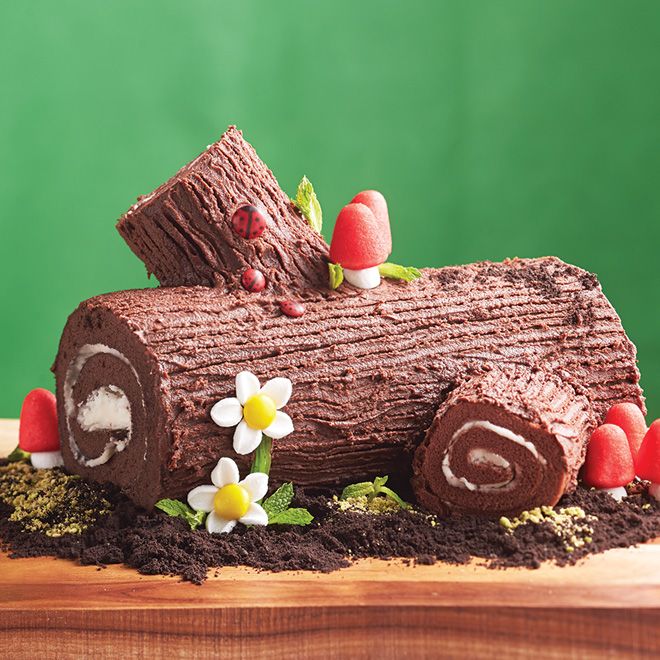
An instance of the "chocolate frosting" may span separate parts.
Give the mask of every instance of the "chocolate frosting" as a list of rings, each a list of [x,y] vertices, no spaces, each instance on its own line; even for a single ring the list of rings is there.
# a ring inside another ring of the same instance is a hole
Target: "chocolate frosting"
[[[307,289],[304,317],[283,317],[276,299],[266,291],[259,294],[202,287],[165,288],[112,293],[87,300],[68,319],[55,366],[65,467],[91,478],[116,482],[138,503],[148,507],[161,497],[182,497],[195,485],[208,482],[210,470],[221,456],[232,456],[232,429],[219,428],[210,419],[209,410],[217,400],[234,395],[234,378],[240,370],[249,369],[263,381],[280,375],[291,378],[294,394],[286,409],[294,421],[295,433],[274,442],[272,480],[291,480],[302,485],[343,484],[381,474],[408,476],[412,452],[420,444],[438,409],[453,389],[486,366],[511,365],[542,367],[586,394],[599,421],[613,402],[630,401],[644,407],[633,347],[594,276],[551,257],[424,270],[421,279],[408,284],[385,281],[379,288],[362,292],[345,285],[335,292]],[[134,414],[136,424],[129,446],[98,467],[83,467],[70,448],[70,432],[81,446],[89,446],[75,425],[68,427],[62,392],[66,374],[83,345],[103,344],[126,356],[138,376],[128,377],[126,368],[95,368],[91,361],[80,371],[83,392],[73,394],[77,406],[90,388],[112,383],[123,388],[136,411],[143,405],[147,415]],[[250,457],[236,457],[245,469]]]
[[[327,259],[328,248],[322,236],[310,227],[280,188],[273,174],[243,138],[241,132],[232,125],[220,139],[150,195],[144,196],[118,221],[117,229],[135,254],[144,262],[149,273],[153,273],[163,286],[202,285],[233,289],[239,286],[241,275],[248,267],[263,271],[272,290],[279,295],[295,289],[303,294],[307,289],[326,289],[328,280]],[[253,205],[265,210],[272,220],[261,237],[249,241],[233,232],[230,223],[235,210],[245,205]]]
[[[454,390],[440,407],[424,440],[415,453],[413,486],[418,500],[431,511],[441,513],[451,509],[473,514],[492,515],[517,514],[521,511],[544,505],[554,506],[562,495],[575,489],[578,471],[584,460],[588,438],[598,420],[587,397],[576,393],[574,388],[546,370],[513,365],[509,367],[496,366],[484,374],[477,374]]]

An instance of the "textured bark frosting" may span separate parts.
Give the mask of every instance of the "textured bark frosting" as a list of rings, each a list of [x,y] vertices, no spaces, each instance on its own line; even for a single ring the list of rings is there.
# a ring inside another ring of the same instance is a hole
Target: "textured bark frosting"
[[[135,501],[148,507],[161,496],[182,496],[193,486],[207,481],[210,470],[221,455],[232,456],[232,429],[218,428],[210,419],[209,410],[217,400],[234,395],[234,377],[247,368],[264,380],[283,375],[293,380],[293,397],[285,409],[293,418],[295,433],[274,442],[273,479],[315,485],[344,483],[380,474],[409,476],[412,452],[422,440],[439,406],[456,386],[486,365],[511,364],[542,366],[577,386],[583,386],[598,420],[615,401],[632,401],[643,407],[633,347],[594,276],[552,257],[425,270],[421,279],[408,285],[386,282],[372,291],[358,291],[345,286],[335,293],[308,292],[305,315],[295,319],[282,316],[276,301],[266,294],[226,293],[214,288],[196,287],[120,292],[97,297],[81,304],[67,322],[55,367],[66,468],[93,478],[118,482]],[[92,391],[111,382],[129,397],[135,422],[130,442],[101,466],[82,466],[70,443],[98,453],[114,436],[90,440],[68,420],[64,399],[66,379],[83,346],[104,345],[125,357],[129,364],[112,352],[103,358],[109,364],[86,375],[91,359],[79,369],[80,393],[72,386],[73,406],[78,407]]]
[[[493,515],[513,514],[541,505],[554,505],[564,493],[572,491],[576,487],[578,471],[584,460],[589,435],[597,423],[589,400],[558,377],[542,369],[530,369],[516,365],[508,368],[497,367],[486,373],[474,376],[454,390],[438,411],[424,441],[415,453],[413,486],[419,502],[431,511],[442,513],[448,508],[470,514]]]
[[[323,238],[307,224],[280,188],[274,176],[235,127],[230,127],[219,141],[209,146],[204,152],[151,194],[143,197],[118,221],[117,229],[135,254],[144,262],[149,273],[153,273],[163,286],[196,285],[239,288],[241,275],[249,267],[263,272],[274,292],[278,294],[293,290],[303,293],[308,289],[328,288],[327,246]],[[252,205],[266,210],[271,220],[263,235],[253,240],[247,240],[234,233],[231,222],[234,211],[245,205]]]

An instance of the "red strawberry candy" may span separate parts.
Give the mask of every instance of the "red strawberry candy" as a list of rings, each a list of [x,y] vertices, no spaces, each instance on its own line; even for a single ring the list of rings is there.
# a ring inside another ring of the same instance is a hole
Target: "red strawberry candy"
[[[614,424],[623,429],[626,434],[631,451],[634,459],[636,457],[644,437],[647,431],[646,421],[642,412],[636,404],[628,402],[612,405],[605,418],[605,424]]]
[[[255,239],[261,236],[270,222],[270,218],[266,211],[251,205],[244,205],[236,210],[233,215],[231,221],[234,232],[245,239]]]
[[[359,193],[353,198],[351,203],[361,203],[369,207],[379,224],[385,238],[385,244],[389,254],[392,250],[392,244],[390,224],[387,203],[384,197],[380,192],[373,190],[367,190]]]
[[[389,253],[387,238],[384,234],[379,223],[370,209],[362,203],[352,203],[345,206],[339,213],[334,229],[330,249],[330,258],[333,263],[337,263],[346,269],[359,270],[374,267],[384,263]]]
[[[652,423],[644,438],[638,453],[636,461],[636,466],[637,474],[640,478],[648,480],[655,484],[660,483],[660,418]]]
[[[37,388],[28,393],[23,402],[20,415],[19,436],[19,447],[23,450],[31,453],[59,451],[60,447],[55,394],[43,388]]]
[[[630,483],[635,478],[635,470],[632,456],[625,432],[619,427],[613,424],[604,424],[594,431],[589,441],[583,475],[584,482],[589,486],[604,489],[616,488]]]

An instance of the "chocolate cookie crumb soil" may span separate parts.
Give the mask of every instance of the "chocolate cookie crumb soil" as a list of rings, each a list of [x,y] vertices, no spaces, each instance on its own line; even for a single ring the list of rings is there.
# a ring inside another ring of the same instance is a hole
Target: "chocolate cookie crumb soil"
[[[556,516],[547,513],[531,523],[529,519],[512,530],[496,521],[464,516],[436,517],[421,512],[400,510],[375,513],[339,509],[330,498],[298,489],[293,505],[305,507],[314,515],[314,522],[307,527],[280,526],[237,528],[231,534],[210,535],[202,528],[192,532],[185,521],[159,512],[145,513],[117,492],[82,480],[76,482],[77,507],[84,511],[96,511],[98,516],[93,526],[56,536],[35,529],[27,516],[18,520],[6,494],[9,473],[17,477],[36,471],[21,463],[2,467],[3,481],[0,505],[0,539],[11,557],[55,556],[98,566],[123,563],[145,574],[175,575],[197,584],[204,582],[210,569],[241,565],[269,571],[302,570],[329,572],[348,566],[351,560],[370,557],[389,559],[399,558],[421,564],[440,562],[463,564],[476,556],[490,568],[519,567],[535,568],[545,561],[553,561],[561,565],[572,564],[587,555],[616,547],[626,547],[660,536],[660,506],[648,498],[644,489],[639,488],[620,504],[604,493],[582,489],[562,499],[556,509],[557,514],[588,525],[590,534],[581,536],[583,543],[567,549],[566,534],[558,533]],[[570,512],[584,511],[585,518],[560,513],[562,508]],[[105,515],[99,515],[106,508],[110,511]]]

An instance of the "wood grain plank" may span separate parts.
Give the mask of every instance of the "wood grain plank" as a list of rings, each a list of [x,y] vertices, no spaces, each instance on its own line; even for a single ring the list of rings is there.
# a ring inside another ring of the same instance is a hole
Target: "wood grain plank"
[[[201,586],[182,583],[176,578],[142,575],[118,565],[101,570],[51,558],[12,560],[0,553],[0,649],[11,649],[10,658],[210,657],[291,658],[351,657],[356,658],[454,657],[559,658],[648,657],[660,655],[660,543],[594,555],[575,567],[544,566],[538,570],[512,569],[491,571],[474,563],[466,566],[406,566],[401,562],[361,561],[347,569],[327,575],[308,573],[264,573],[242,568],[225,568]],[[16,421],[0,421],[0,454],[16,446]]]

